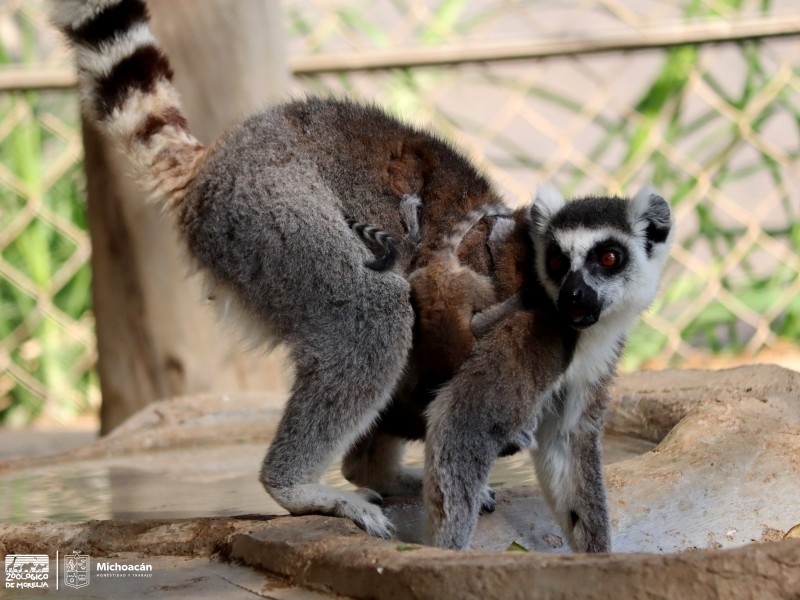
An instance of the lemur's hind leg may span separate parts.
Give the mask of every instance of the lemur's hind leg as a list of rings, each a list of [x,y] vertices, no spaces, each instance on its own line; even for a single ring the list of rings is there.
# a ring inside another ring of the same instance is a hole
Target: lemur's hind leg
[[[373,490],[384,496],[420,497],[423,491],[423,469],[405,466],[402,462],[405,440],[378,429],[364,437],[348,452],[343,461],[342,472],[346,479],[355,485]],[[485,485],[479,496],[481,512],[494,512],[496,505],[495,492]],[[513,448],[515,452],[521,448],[516,444]]]
[[[587,407],[576,426],[565,431],[563,411],[545,412],[537,434],[538,449],[532,451],[538,481],[549,505],[568,540],[574,552],[607,552],[611,550],[610,527],[603,473],[600,436],[601,432],[602,412],[606,402],[606,389],[588,391]],[[566,402],[580,401],[575,398],[567,398]]]
[[[346,479],[355,485],[371,489],[385,496],[420,496],[422,492],[422,470],[404,466],[402,462],[406,441],[383,431],[375,430],[356,443],[347,453],[342,464],[342,472]]]
[[[378,507],[356,493],[340,491],[318,483],[323,472],[337,454],[349,448],[371,425],[389,399],[404,366],[410,345],[413,315],[408,298],[408,285],[402,277],[393,273],[378,273],[362,267],[361,275],[365,278],[349,298],[342,292],[342,306],[321,311],[312,326],[293,340],[292,353],[296,363],[296,381],[274,440],[263,463],[260,480],[275,500],[292,514],[321,513],[349,518],[371,535],[386,537],[391,536],[391,524]]]

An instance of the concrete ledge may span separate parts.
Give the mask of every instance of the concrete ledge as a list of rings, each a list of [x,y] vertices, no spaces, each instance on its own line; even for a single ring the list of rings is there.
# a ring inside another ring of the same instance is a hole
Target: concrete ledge
[[[14,554],[48,554],[55,557],[56,551],[79,549],[83,552],[97,556],[106,556],[116,553],[129,553],[140,557],[163,556],[207,557],[227,550],[232,535],[236,533],[254,531],[275,517],[251,516],[218,518],[117,520],[95,520],[83,523],[46,521],[15,524],[0,524],[0,555]]]
[[[512,552],[453,552],[418,546],[408,546],[367,537],[352,524],[342,519],[311,517],[277,518],[252,532],[232,534],[227,557],[287,578],[297,585],[356,598],[440,600],[444,598],[479,599],[596,600],[714,599],[800,599],[800,540],[756,544],[725,551],[695,551],[677,554],[652,554],[564,555]]]
[[[179,397],[151,403],[110,433],[85,446],[56,454],[0,459],[0,472],[92,459],[125,456],[135,453],[152,452],[160,450],[257,441],[266,444],[273,438],[286,398],[284,394],[245,392],[228,395],[203,395]]]

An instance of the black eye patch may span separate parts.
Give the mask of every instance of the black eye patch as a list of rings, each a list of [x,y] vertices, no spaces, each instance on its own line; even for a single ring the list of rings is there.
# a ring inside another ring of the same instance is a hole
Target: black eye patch
[[[545,264],[547,275],[555,281],[560,281],[570,268],[570,260],[553,241],[546,248],[545,259]]]

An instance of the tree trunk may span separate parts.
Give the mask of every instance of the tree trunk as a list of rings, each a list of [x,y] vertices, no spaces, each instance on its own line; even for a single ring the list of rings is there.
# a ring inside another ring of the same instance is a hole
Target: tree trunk
[[[146,203],[142,191],[128,175],[132,170],[125,158],[107,143],[90,123],[84,124],[89,224],[92,241],[93,298],[98,340],[98,365],[102,394],[101,433],[107,433],[131,414],[155,400],[188,393],[232,391],[246,389],[286,389],[281,352],[268,358],[259,350],[243,353],[233,332],[214,321],[212,308],[203,304],[198,278],[190,276],[172,225],[157,206]],[[282,31],[280,4],[261,0],[150,0],[153,31],[173,63],[177,84],[192,131],[203,143],[210,143],[230,122],[282,98],[289,85]]]

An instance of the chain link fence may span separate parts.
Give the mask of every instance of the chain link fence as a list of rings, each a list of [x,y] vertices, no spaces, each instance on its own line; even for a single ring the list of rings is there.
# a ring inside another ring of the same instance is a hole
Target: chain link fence
[[[59,422],[99,406],[99,392],[95,373],[96,351],[90,302],[90,247],[83,201],[82,148],[75,92],[24,90],[0,93],[0,419],[10,423],[23,422],[43,413]],[[6,1],[0,5],[0,62],[4,75],[67,67],[69,62],[54,32],[47,28],[43,2]]]
[[[711,355],[733,354],[749,359],[765,352],[800,353],[800,117],[800,14],[793,0],[757,2],[726,0],[480,0],[403,1],[399,0],[283,0],[295,96],[311,93],[346,95],[378,103],[407,121],[434,128],[465,151],[494,179],[512,205],[528,201],[538,182],[553,182],[566,194],[630,193],[652,181],[673,204],[679,231],[662,297],[633,334],[624,363],[626,369],[705,363]],[[97,406],[99,399],[93,367],[96,358],[89,290],[89,245],[82,205],[81,146],[74,91],[7,91],[27,84],[66,87],[72,79],[68,58],[45,22],[42,2],[5,0],[0,6],[0,86],[0,223],[0,419],[25,419],[42,412],[58,420]]]

